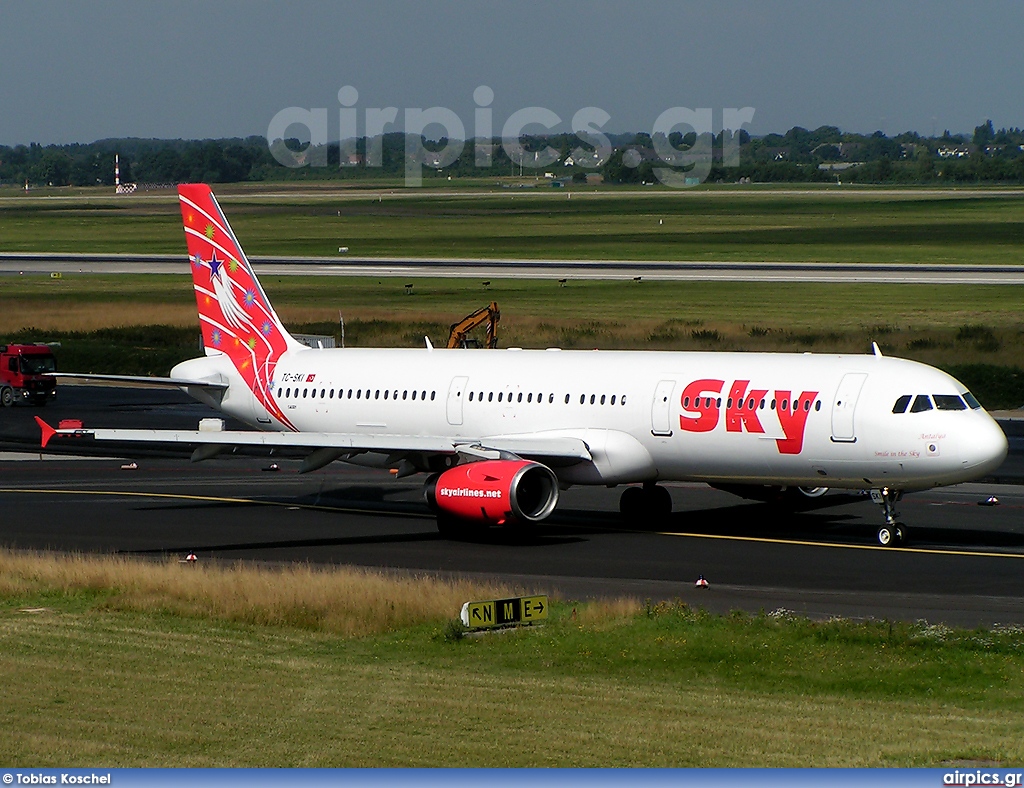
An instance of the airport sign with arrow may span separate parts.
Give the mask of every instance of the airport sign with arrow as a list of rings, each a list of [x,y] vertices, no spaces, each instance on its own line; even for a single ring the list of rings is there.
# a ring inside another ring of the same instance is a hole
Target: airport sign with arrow
[[[548,615],[548,599],[546,595],[537,595],[495,600],[468,602],[463,605],[461,612],[462,624],[471,629],[483,629],[524,624],[546,619]]]

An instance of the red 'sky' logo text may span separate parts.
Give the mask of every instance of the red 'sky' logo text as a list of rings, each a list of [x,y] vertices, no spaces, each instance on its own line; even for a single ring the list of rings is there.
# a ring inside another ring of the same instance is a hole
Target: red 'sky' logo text
[[[718,379],[701,379],[688,383],[679,398],[684,412],[680,415],[680,429],[692,432],[708,432],[714,430],[720,422],[721,396],[725,382]],[[797,454],[801,453],[808,414],[818,395],[818,391],[804,391],[797,397],[791,397],[791,390],[778,390],[774,392],[773,411],[777,417],[785,438],[776,438],[779,454]],[[748,389],[750,380],[737,380],[732,383],[726,404],[725,423],[726,431],[763,434],[765,430],[761,422],[761,403],[768,393],[767,389]]]

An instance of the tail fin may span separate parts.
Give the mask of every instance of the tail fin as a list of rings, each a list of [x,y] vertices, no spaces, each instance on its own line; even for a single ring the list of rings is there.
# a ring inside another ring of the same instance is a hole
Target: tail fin
[[[226,354],[259,401],[272,413],[277,414],[278,409],[272,397],[273,375],[277,361],[284,352],[302,347],[285,329],[269,301],[209,187],[204,184],[179,185],[178,191],[204,346],[207,355]]]

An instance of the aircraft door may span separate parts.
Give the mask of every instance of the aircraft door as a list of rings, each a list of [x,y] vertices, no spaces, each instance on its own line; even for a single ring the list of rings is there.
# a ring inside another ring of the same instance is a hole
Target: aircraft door
[[[460,376],[452,379],[447,400],[447,419],[449,424],[455,426],[463,424],[463,402],[465,395],[466,387],[468,380],[468,376]]]
[[[652,404],[652,434],[656,436],[671,436],[673,432],[671,422],[671,409],[672,395],[675,385],[675,380],[663,380],[657,385]]]
[[[842,379],[836,393],[832,408],[832,442],[856,442],[854,419],[857,402],[860,392],[867,377],[867,373],[847,373]]]

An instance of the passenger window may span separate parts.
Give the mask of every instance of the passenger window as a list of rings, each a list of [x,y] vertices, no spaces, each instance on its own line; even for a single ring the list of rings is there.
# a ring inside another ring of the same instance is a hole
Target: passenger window
[[[898,414],[905,413],[908,406],[912,398],[912,395],[902,395],[896,400],[891,413]]]
[[[302,393],[303,398],[306,398],[308,393],[308,389],[303,389],[303,395]]]
[[[469,400],[470,402],[474,401],[474,392],[470,391],[469,394]]]
[[[966,402],[971,409],[979,409],[982,407],[980,403],[972,393],[968,391],[964,393],[964,398]]]
[[[521,403],[523,398],[523,396],[521,392],[518,394],[517,401],[517,402]]]
[[[492,402],[493,400],[494,395],[493,392],[489,392],[488,395],[488,402]]]
[[[564,399],[564,403],[567,404],[568,404],[570,399],[570,395],[568,394],[566,394]]]
[[[910,410],[911,413],[915,413],[927,411],[933,409],[932,403],[927,395],[917,395],[914,400]]]
[[[620,404],[624,406],[626,403],[626,396],[624,395],[622,395],[620,402]]]
[[[606,400],[606,395],[601,395],[600,400],[600,404],[603,405],[605,404]]]
[[[433,401],[435,400],[436,392],[437,391],[432,391],[430,395],[430,400]]]
[[[610,400],[610,404],[614,406],[616,403],[616,395],[612,395]]]
[[[959,396],[955,395],[931,395],[937,409],[947,411],[957,411],[966,410],[967,407]]]

